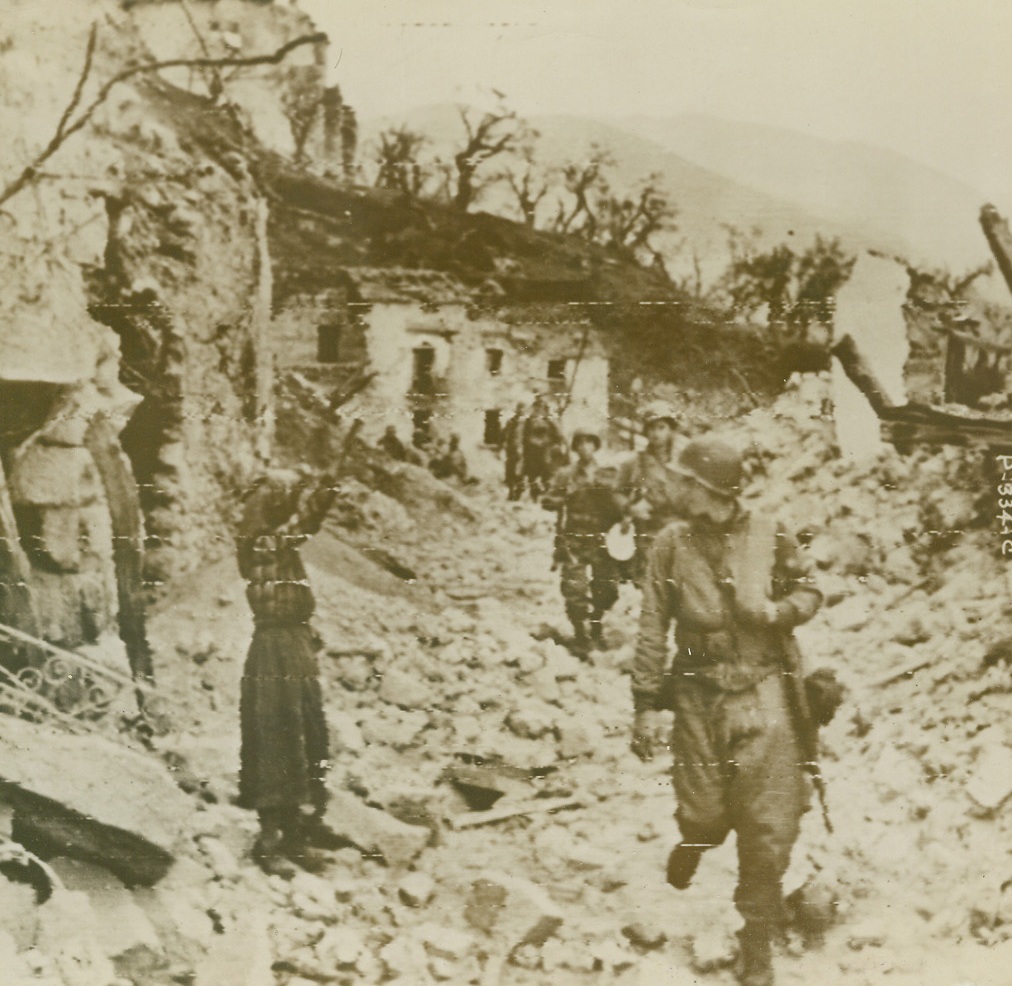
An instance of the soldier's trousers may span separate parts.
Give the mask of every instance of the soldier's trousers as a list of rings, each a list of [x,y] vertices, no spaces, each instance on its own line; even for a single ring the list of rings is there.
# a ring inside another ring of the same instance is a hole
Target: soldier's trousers
[[[574,546],[575,535],[566,535],[567,557],[561,562],[561,589],[565,604],[567,617],[575,623],[585,621],[590,618],[597,619],[614,605],[618,597],[618,576],[613,563],[602,545],[596,544],[591,547],[578,543]]]
[[[684,843],[719,846],[732,830],[736,832],[739,874],[734,904],[747,922],[776,927],[782,922],[782,882],[808,801],[808,790],[797,737],[791,721],[783,676],[775,672],[744,692],[724,692],[691,676],[678,676],[674,690],[673,781],[677,802],[676,816]]]

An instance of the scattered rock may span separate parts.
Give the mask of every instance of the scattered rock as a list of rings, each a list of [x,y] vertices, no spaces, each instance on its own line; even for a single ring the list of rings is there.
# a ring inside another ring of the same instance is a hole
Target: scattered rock
[[[556,710],[541,701],[529,699],[523,702],[507,716],[506,722],[511,731],[521,738],[538,739],[552,733],[556,724]]]
[[[10,881],[0,875],[0,926],[15,946],[17,951],[23,951],[31,946],[35,940],[38,928],[38,918],[36,906],[36,895],[34,889],[28,884]]]
[[[691,942],[692,965],[695,970],[701,973],[708,973],[730,964],[734,959],[737,949],[736,939],[725,928],[713,925],[694,935]]]
[[[493,764],[454,764],[447,768],[443,774],[465,798],[471,810],[482,811],[492,807],[502,796],[523,797],[530,795],[530,786],[526,774],[506,766]]]
[[[422,943],[405,933],[392,940],[380,950],[379,956],[389,976],[402,979],[406,984],[425,983],[427,976],[428,968],[428,956]]]
[[[7,801],[15,806],[14,839],[43,857],[62,855],[103,865],[129,884],[150,885],[164,876],[173,860],[177,842],[190,823],[194,804],[174,783],[158,761],[98,735],[70,735],[16,717],[6,717],[0,736],[0,777]],[[50,752],[44,759],[36,754],[40,748]]]
[[[398,893],[401,900],[408,906],[417,908],[426,905],[433,898],[435,891],[435,883],[427,873],[415,872],[409,874],[402,879],[398,886]]]
[[[40,952],[49,958],[64,981],[73,986],[105,986],[116,977],[115,967],[99,945],[100,926],[87,894],[80,891],[57,890],[47,902],[38,909],[39,926],[36,944]]]
[[[346,968],[355,966],[365,950],[365,943],[362,935],[352,928],[339,927],[328,929],[315,947],[315,953],[324,968]]]
[[[273,958],[266,921],[260,915],[247,915],[225,930],[223,934],[216,938],[206,957],[197,965],[192,986],[221,986],[225,983],[241,983],[245,986],[275,986],[275,978],[272,969]]]
[[[592,723],[578,719],[574,719],[563,723],[557,728],[559,737],[557,746],[560,757],[565,760],[575,759],[579,757],[591,755],[600,748],[603,737],[601,730]]]
[[[523,944],[543,944],[563,922],[562,913],[543,890],[535,884],[524,879],[488,870],[482,877],[474,882],[465,910],[465,918],[474,927],[498,939],[508,950]]]
[[[340,710],[330,710],[327,715],[327,723],[335,754],[343,752],[358,753],[365,749],[366,743],[361,730],[355,719],[350,713]]]
[[[986,746],[971,768],[972,775],[966,785],[967,792],[978,805],[987,811],[993,811],[1002,805],[1012,794],[1012,750],[996,738],[995,742]]]
[[[218,839],[205,835],[197,840],[199,846],[217,877],[226,880],[234,880],[239,877],[241,870],[237,859],[230,849]]]
[[[471,935],[456,929],[432,923],[426,923],[415,927],[414,933],[431,955],[456,962],[461,961],[471,953],[474,947],[474,940]]]
[[[333,792],[328,804],[326,820],[336,833],[343,836],[366,852],[377,852],[389,863],[395,865],[405,865],[417,857],[427,845],[430,835],[429,830],[420,826],[408,825],[394,818],[384,811],[370,807],[348,792]]]
[[[383,672],[378,693],[382,700],[405,709],[411,710],[428,707],[430,700],[429,690],[416,672],[412,673],[396,668],[391,668]]]
[[[658,926],[641,922],[636,922],[623,928],[622,933],[629,941],[633,945],[646,951],[656,950],[664,945],[667,940],[667,933]]]
[[[385,745],[399,750],[411,746],[421,731],[430,723],[425,712],[389,708],[383,716],[371,716],[360,725],[362,736],[367,745]]]
[[[637,957],[621,942],[613,938],[591,940],[588,951],[594,961],[595,967],[608,971],[617,971],[633,964]]]

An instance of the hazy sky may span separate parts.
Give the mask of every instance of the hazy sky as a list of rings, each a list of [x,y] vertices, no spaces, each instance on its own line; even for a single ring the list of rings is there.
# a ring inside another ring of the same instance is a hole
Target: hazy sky
[[[825,137],[855,139],[888,146],[960,178],[1000,204],[1012,204],[1012,8],[1008,0],[297,0],[331,36],[335,80],[362,117],[388,115],[427,103],[471,100],[480,86],[502,89],[522,114],[572,113],[590,116],[675,115],[689,111],[779,125]]]

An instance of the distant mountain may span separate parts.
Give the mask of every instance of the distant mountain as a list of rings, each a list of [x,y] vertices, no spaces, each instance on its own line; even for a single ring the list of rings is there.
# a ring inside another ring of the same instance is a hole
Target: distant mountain
[[[990,259],[989,251],[977,224],[981,197],[967,186],[891,151],[852,143],[837,143],[785,130],[691,115],[666,119],[634,117],[612,122],[572,116],[545,116],[529,121],[539,130],[538,158],[552,166],[584,156],[593,142],[610,150],[618,163],[612,173],[617,187],[629,187],[652,171],[660,173],[679,210],[677,234],[663,244],[671,268],[682,274],[691,268],[694,253],[709,281],[728,264],[726,223],[742,228],[761,227],[763,245],[789,241],[804,249],[817,235],[838,236],[849,250],[875,249],[909,258],[926,266],[945,266],[961,271]],[[457,109],[449,104],[415,108],[402,118],[366,121],[361,129],[364,143],[389,124],[405,123],[429,137],[429,152],[445,156],[460,139],[462,128]],[[511,207],[508,189],[492,189],[477,207],[508,214]],[[554,211],[546,201],[544,212]]]
[[[815,218],[863,230],[868,238],[895,241],[915,263],[950,267],[957,271],[973,267],[991,258],[977,219],[984,197],[973,188],[949,176],[886,148],[848,141],[833,141],[790,130],[699,115],[683,115],[671,118],[627,117],[613,123],[655,143],[700,166],[772,196],[785,198]]]

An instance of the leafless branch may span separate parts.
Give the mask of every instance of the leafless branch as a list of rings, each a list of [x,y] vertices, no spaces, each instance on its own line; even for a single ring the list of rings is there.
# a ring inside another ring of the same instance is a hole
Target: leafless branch
[[[88,78],[90,74],[97,37],[97,25],[93,24],[90,29],[85,54],[85,60],[71,99],[64,111],[56,128],[56,137],[61,136],[71,116],[79,104]]]
[[[0,206],[8,201],[33,181],[40,166],[52,156],[68,138],[85,127],[95,112],[106,100],[115,86],[136,76],[178,67],[202,68],[243,67],[279,63],[294,50],[305,45],[326,42],[327,36],[323,31],[293,39],[269,54],[241,57],[175,59],[134,65],[115,74],[101,86],[92,102],[71,121],[91,67],[91,53],[95,43],[89,38],[89,53],[71,99],[52,138],[16,178],[7,184],[0,193]]]
[[[204,57],[210,58],[211,54],[202,32],[200,30],[189,4],[189,0],[181,0],[181,6],[187,21],[199,45]],[[219,68],[213,67],[205,76],[205,82],[212,99],[217,99],[224,90],[224,85]]]

